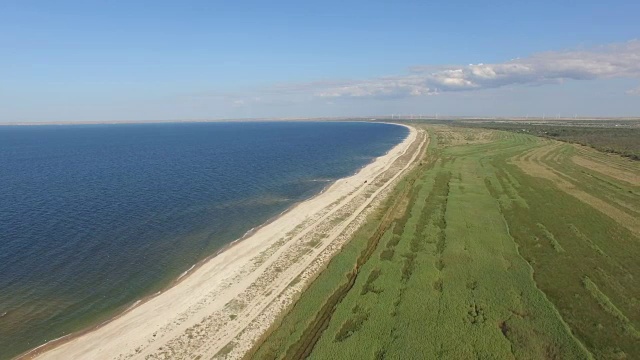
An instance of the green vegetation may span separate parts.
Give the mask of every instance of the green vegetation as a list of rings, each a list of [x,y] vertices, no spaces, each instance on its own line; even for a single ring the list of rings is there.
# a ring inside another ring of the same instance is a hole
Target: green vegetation
[[[520,121],[498,122],[454,122],[454,124],[467,127],[480,127],[490,129],[520,132],[592,147],[600,151],[619,154],[640,161],[640,121],[625,120],[611,121],[555,121],[555,123],[546,122],[538,124]]]
[[[467,359],[471,358],[526,359],[640,359],[640,223],[640,163],[587,148],[518,133],[428,125],[431,143],[419,166],[396,187],[394,194],[330,263],[289,312],[249,356],[258,359],[300,358],[325,359]]]

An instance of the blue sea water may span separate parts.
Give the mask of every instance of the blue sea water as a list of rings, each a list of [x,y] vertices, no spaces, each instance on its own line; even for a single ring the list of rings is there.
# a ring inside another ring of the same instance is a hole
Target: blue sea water
[[[263,123],[189,123],[0,127],[0,358],[8,358],[53,339],[105,319],[145,295],[158,291],[194,264],[296,203],[316,194],[331,181],[351,174],[404,139],[408,130],[396,125],[350,122],[267,122]]]

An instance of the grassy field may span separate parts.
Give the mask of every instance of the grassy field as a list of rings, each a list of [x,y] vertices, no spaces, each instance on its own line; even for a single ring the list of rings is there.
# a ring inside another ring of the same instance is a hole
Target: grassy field
[[[510,132],[428,125],[431,143],[420,165],[399,184],[385,206],[373,216],[302,295],[298,301],[248,357],[260,359],[300,358],[325,359],[477,359],[640,359],[640,163],[586,147]]]
[[[614,153],[636,160],[640,160],[640,122],[635,120],[623,121],[616,121],[612,120],[606,121],[557,121],[541,123],[531,123],[521,120],[519,121],[487,122],[469,121],[455,121],[451,124],[466,127],[478,127],[497,130],[520,132],[592,147],[603,152]]]

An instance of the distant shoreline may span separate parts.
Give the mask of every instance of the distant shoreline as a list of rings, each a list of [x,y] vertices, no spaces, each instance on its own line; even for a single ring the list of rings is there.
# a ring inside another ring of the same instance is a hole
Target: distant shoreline
[[[371,118],[257,118],[253,119],[234,119],[186,120],[125,120],[103,121],[57,121],[35,122],[16,122],[0,123],[0,126],[51,126],[74,125],[105,125],[128,124],[168,124],[191,123],[209,123],[232,122],[304,122],[327,121],[371,121]]]
[[[194,119],[152,120],[109,120],[87,121],[36,121],[32,122],[28,121],[0,122],[0,126],[45,126],[68,125],[104,125],[127,124],[202,123],[237,122],[305,122],[328,121],[358,121],[377,122],[400,121],[425,120],[445,121],[452,120],[475,121],[494,121],[498,122],[503,121],[545,121],[549,122],[562,121],[640,121],[640,116],[636,117],[602,117],[594,116],[572,117],[520,117],[516,116],[512,117],[465,116],[442,116],[420,115],[393,116],[387,115],[382,115],[378,116],[329,117],[307,117],[265,118],[235,118],[213,119]]]

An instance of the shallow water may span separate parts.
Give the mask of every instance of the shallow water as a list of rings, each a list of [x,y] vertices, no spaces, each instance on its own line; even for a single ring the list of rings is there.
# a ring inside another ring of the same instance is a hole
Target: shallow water
[[[298,202],[315,194],[334,180],[351,174],[404,139],[408,132],[406,128],[387,124],[356,123],[274,122],[270,123],[197,123],[0,127],[0,358],[7,358],[70,332],[104,319],[143,296],[159,290],[197,262]]]

